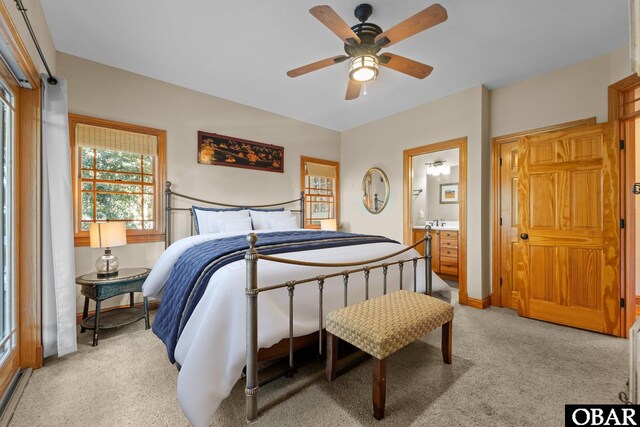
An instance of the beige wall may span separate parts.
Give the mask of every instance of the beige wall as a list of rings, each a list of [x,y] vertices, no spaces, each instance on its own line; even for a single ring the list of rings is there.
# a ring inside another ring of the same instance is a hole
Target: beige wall
[[[39,0],[23,0],[23,4],[27,10],[27,14],[48,64],[54,74],[56,71],[56,51],[53,40],[48,27],[42,6]],[[33,62],[40,73],[46,73],[45,68],[40,58],[21,14],[17,9],[16,4],[14,0],[3,0],[5,6],[8,10],[13,21],[26,47]]]
[[[468,295],[472,298],[484,298],[490,294],[491,213],[490,209],[491,137],[593,116],[600,122],[606,121],[608,111],[607,86],[631,74],[627,47],[623,46],[606,55],[491,91],[483,87],[473,88],[342,133],[341,142],[343,222],[350,231],[380,233],[402,240],[402,150],[464,136],[468,137],[468,204],[467,208],[468,252]],[[370,166],[379,166],[388,173],[391,183],[391,196],[387,209],[378,215],[370,215],[359,203],[359,184],[363,174]]]
[[[340,157],[340,136],[337,132],[197,92],[58,52],[57,61],[58,74],[68,80],[69,112],[163,129],[167,131],[167,175],[177,191],[204,198],[242,204],[258,204],[297,198],[300,192],[299,157],[303,155],[338,161]],[[285,174],[197,164],[197,152],[196,139],[198,130],[224,134],[285,147]],[[163,243],[133,244],[113,249],[124,267],[142,266],[151,267],[164,248]],[[92,271],[100,250],[81,247],[76,249],[76,272],[80,274]],[[183,236],[188,230],[188,214],[174,217],[177,222],[176,233]],[[109,305],[125,304],[124,298],[108,300]],[[78,295],[78,312],[82,307],[82,300]]]
[[[468,203],[467,207],[468,253],[468,297],[480,299],[490,295],[490,137],[592,116],[605,122],[607,114],[607,86],[631,73],[626,46],[609,54],[493,91],[479,86],[344,132],[342,134],[206,95],[64,54],[58,53],[58,74],[69,79],[69,107],[71,112],[118,120],[165,129],[168,133],[168,175],[176,190],[239,203],[271,201],[275,198],[292,198],[299,190],[298,158],[301,154],[341,161],[341,221],[347,231],[383,234],[402,241],[402,150],[461,137],[468,138]],[[207,130],[286,146],[285,175],[200,165],[196,163],[195,135],[197,130]],[[382,168],[389,177],[391,190],[388,207],[378,215],[368,213],[360,202],[360,188],[363,174],[373,165]],[[129,245],[117,250],[124,266],[151,266],[164,247],[159,244]],[[75,252],[78,274],[92,270],[99,251],[79,247]],[[184,234],[188,225],[188,218],[177,218],[179,234]]]
[[[608,54],[549,73],[491,91],[490,121],[492,137],[595,116],[598,122],[606,122],[608,117],[608,86],[631,74],[631,68],[629,60],[628,47],[624,46]]]
[[[341,137],[341,189],[342,223],[348,231],[386,235],[401,242],[403,237],[403,163],[402,150],[466,136],[468,141],[467,241],[468,255],[468,295],[473,298],[481,298],[489,294],[488,283],[483,285],[483,269],[488,268],[488,254],[483,253],[481,242],[489,230],[483,231],[483,204],[489,201],[483,199],[483,184],[488,188],[488,182],[483,183],[482,162],[483,152],[488,149],[488,142],[483,140],[483,125],[482,114],[485,88],[476,87],[344,132]],[[391,188],[389,202],[384,211],[377,215],[370,214],[363,206],[360,200],[360,184],[365,172],[373,166],[380,167],[388,175]]]

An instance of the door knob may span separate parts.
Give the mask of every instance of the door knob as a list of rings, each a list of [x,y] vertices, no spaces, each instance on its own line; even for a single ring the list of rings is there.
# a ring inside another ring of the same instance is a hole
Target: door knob
[[[528,240],[529,237],[527,233],[522,233],[520,236],[520,238],[524,240]]]

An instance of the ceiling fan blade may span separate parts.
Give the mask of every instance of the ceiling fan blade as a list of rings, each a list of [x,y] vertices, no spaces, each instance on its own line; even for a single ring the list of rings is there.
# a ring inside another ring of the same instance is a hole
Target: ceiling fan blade
[[[289,71],[286,73],[290,77],[297,77],[304,74],[324,68],[338,63],[342,62],[348,58],[348,56],[344,55],[337,56],[325,59],[309,64],[305,65]]]
[[[375,45],[379,47],[386,47],[399,42],[418,33],[443,22],[448,18],[446,9],[437,3],[416,14],[377,36],[374,41]]]
[[[308,11],[333,32],[345,43],[351,46],[357,46],[361,42],[360,38],[356,35],[348,24],[328,5],[323,5],[319,6],[315,6]]]
[[[349,80],[345,98],[347,100],[352,100],[358,98],[360,94],[361,88],[362,83],[358,81],[350,79]]]
[[[401,56],[390,53],[384,53],[378,57],[379,59],[379,64],[386,67],[403,73],[419,79],[423,79],[429,75],[433,71],[433,67]]]

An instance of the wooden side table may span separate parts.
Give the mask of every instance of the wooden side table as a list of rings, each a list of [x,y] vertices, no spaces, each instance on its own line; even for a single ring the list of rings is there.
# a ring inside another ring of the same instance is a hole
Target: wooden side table
[[[134,292],[142,292],[142,285],[150,273],[150,269],[144,268],[126,268],[119,270],[116,276],[99,279],[96,272],[83,275],[76,278],[76,283],[81,286],[81,293],[85,298],[82,323],[81,324],[81,333],[88,329],[93,330],[93,346],[98,346],[98,330],[114,328],[133,323],[145,318],[145,329],[149,329],[148,301],[145,296],[143,308],[134,307]],[[130,293],[130,307],[107,311],[101,315],[101,301],[126,293]],[[89,299],[96,301],[96,310],[94,316],[88,317]]]

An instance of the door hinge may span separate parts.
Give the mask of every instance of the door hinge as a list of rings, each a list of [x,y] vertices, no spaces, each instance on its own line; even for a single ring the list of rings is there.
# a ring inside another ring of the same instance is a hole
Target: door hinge
[[[501,216],[500,219],[499,223],[500,221],[500,226],[504,225],[503,224],[503,220]]]
[[[625,149],[625,141],[622,139],[619,140],[619,145],[621,150]]]
[[[499,166],[502,166],[502,159],[500,156],[499,161]]]
[[[620,228],[623,229],[625,228],[625,219],[620,219]]]
[[[620,308],[625,308],[625,298],[621,298],[620,301]]]
[[[502,287],[503,283],[503,281],[501,277],[500,279],[500,287]]]

